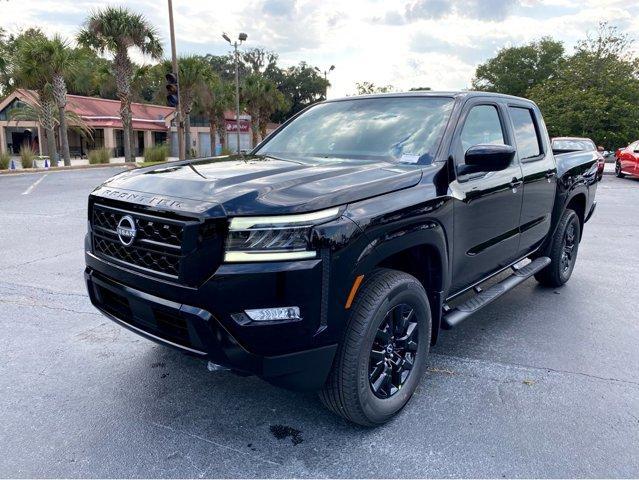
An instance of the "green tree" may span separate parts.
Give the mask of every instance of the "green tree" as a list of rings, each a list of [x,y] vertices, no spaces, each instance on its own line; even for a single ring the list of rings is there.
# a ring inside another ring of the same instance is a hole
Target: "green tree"
[[[191,148],[191,139],[190,116],[193,109],[194,105],[198,99],[198,94],[202,89],[211,73],[211,69],[210,65],[203,57],[195,55],[191,55],[178,58],[179,79],[180,101],[180,106],[184,122],[186,153],[189,157]],[[171,63],[167,61],[166,64],[167,71],[171,71]]]
[[[594,35],[579,43],[574,54],[566,60],[555,76],[530,89],[529,97],[537,103],[542,111],[551,136],[562,136],[569,135],[590,137],[597,143],[611,149],[639,138],[639,60],[628,53],[632,51],[630,39],[615,28],[603,23]]]
[[[217,55],[208,54],[203,57],[210,65],[213,71],[224,81],[233,83],[235,80],[235,62],[233,54],[219,56]],[[240,62],[238,70],[240,79],[244,78],[252,71],[244,62]]]
[[[203,110],[209,118],[209,128],[212,153],[214,153],[216,132],[219,137],[222,147],[225,147],[225,112],[233,108],[235,99],[235,90],[233,84],[223,80],[216,74],[212,72],[200,87],[199,97],[201,102],[201,106]]]
[[[362,82],[356,82],[356,95],[372,94],[383,93],[387,93],[395,91],[395,89],[392,85],[388,85],[380,86],[374,84],[373,82],[364,81]]]
[[[260,127],[263,123],[267,122],[274,111],[285,106],[286,101],[284,95],[276,88],[276,84],[262,75],[253,73],[247,76],[243,83],[241,91],[241,95],[243,103],[247,112],[251,117],[251,125],[253,146],[257,145],[260,133],[265,131],[265,127]]]
[[[279,74],[279,68],[277,65],[278,56],[275,52],[260,48],[253,48],[241,53],[241,58],[248,70],[255,74],[261,74],[272,80]]]
[[[118,97],[121,103],[120,112],[123,124],[125,161],[130,162],[136,161],[133,152],[132,117],[131,104],[133,95],[132,86],[134,67],[129,55],[129,50],[136,47],[143,55],[147,55],[154,59],[161,59],[163,50],[156,28],[149,23],[143,15],[135,13],[123,7],[107,7],[90,14],[77,38],[78,44],[92,49],[101,54],[108,52],[114,56],[113,64]]]
[[[525,97],[529,88],[533,87],[556,75],[564,60],[564,49],[563,44],[545,36],[540,40],[523,46],[504,48],[499,51],[497,55],[486,62],[478,66],[472,84],[473,89],[478,90],[496,92]]]
[[[0,27],[0,97],[4,96],[10,88],[11,75],[10,74],[10,65],[11,65],[9,41],[4,28]]]
[[[277,110],[272,117],[273,121],[282,122],[293,116],[305,108],[312,104],[325,99],[325,92],[330,83],[320,74],[315,69],[304,62],[277,72],[274,71],[272,80],[276,82],[278,88],[285,97],[287,104],[287,108]]]
[[[57,151],[55,139],[55,104],[54,91],[49,72],[37,54],[47,39],[41,31],[34,30],[16,39],[15,48],[12,52],[13,74],[15,83],[22,87],[35,90],[39,97],[39,117],[44,130],[47,144],[47,149],[52,165],[57,166]]]
[[[63,38],[56,34],[51,40],[41,35],[24,44],[29,47],[21,49],[19,54],[27,57],[27,61],[32,63],[33,68],[38,70],[44,81],[52,86],[51,92],[58,111],[60,147],[65,166],[70,166],[70,158],[67,121],[65,109],[67,102],[67,89],[65,79],[65,75],[73,74],[76,64],[76,59],[74,52]]]

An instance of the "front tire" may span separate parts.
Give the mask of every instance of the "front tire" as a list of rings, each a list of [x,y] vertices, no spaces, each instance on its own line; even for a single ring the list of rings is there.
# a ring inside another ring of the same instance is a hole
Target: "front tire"
[[[372,273],[360,289],[331,371],[319,398],[328,409],[350,421],[363,426],[375,426],[385,423],[406,405],[420,382],[425,366],[425,360],[429,350],[432,326],[429,302],[424,288],[417,279],[403,272],[380,268]]]
[[[576,261],[581,233],[581,228],[579,218],[575,211],[570,209],[566,209],[561,218],[552,240],[551,247],[549,255],[551,262],[548,266],[534,276],[540,284],[550,287],[558,287],[566,283],[570,278]]]
[[[617,160],[615,164],[615,175],[619,178],[624,178],[625,176],[625,175],[621,170],[621,164],[619,160]]]

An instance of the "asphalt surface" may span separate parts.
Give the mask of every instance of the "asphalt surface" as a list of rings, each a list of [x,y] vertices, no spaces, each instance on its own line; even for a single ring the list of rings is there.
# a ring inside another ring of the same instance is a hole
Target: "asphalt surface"
[[[93,187],[118,170],[111,169],[0,177],[0,477],[232,477],[639,477],[639,181],[605,176],[599,187],[597,212],[586,228],[573,278],[563,289],[544,289],[531,279],[452,331],[443,333],[429,360],[429,371],[414,398],[393,422],[373,430],[356,427],[325,411],[315,396],[280,390],[252,377],[240,378],[228,372],[208,372],[204,363],[142,339],[102,317],[90,305],[83,286],[83,238],[86,227],[86,197]]]

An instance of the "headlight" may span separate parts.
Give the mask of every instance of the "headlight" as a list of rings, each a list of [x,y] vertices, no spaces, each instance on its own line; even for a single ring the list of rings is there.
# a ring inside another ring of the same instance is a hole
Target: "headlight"
[[[249,217],[237,217],[231,219],[226,245],[225,262],[243,262],[289,260],[315,258],[318,253],[310,247],[310,234],[313,226],[335,218],[339,215],[339,206],[329,209],[311,213],[277,216]]]

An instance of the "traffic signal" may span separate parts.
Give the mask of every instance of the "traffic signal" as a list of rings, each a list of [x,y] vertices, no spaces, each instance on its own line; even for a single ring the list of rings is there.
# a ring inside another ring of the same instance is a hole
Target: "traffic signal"
[[[177,107],[179,102],[177,74],[171,72],[171,73],[166,74],[166,79],[167,83],[166,85],[167,95],[166,100],[168,106],[173,107]]]

